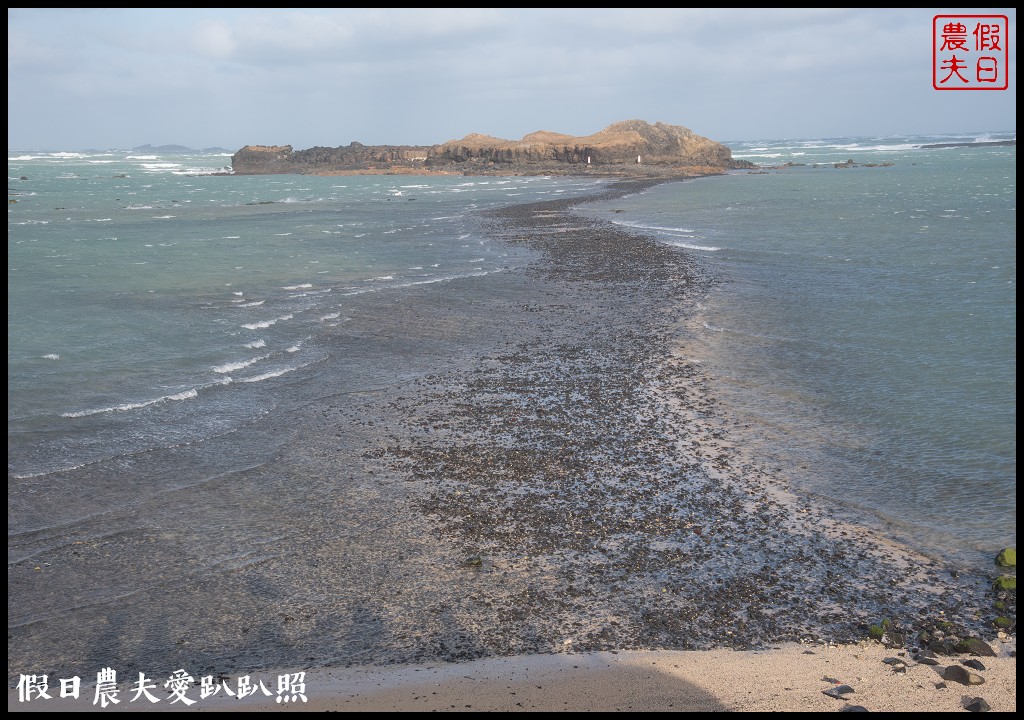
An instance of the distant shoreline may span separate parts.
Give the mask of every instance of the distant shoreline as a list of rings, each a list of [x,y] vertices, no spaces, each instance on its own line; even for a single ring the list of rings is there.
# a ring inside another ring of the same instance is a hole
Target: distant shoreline
[[[921,149],[934,149],[964,147],[975,147],[1016,146],[1016,139],[1011,140],[989,141],[975,142],[977,141],[970,141],[947,143],[928,144],[917,146]]]

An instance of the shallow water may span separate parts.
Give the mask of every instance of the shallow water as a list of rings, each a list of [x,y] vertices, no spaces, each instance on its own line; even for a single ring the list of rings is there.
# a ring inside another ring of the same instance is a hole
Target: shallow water
[[[707,317],[691,311],[729,298],[725,273],[680,251],[565,217],[549,206],[488,220],[479,211],[509,203],[593,192],[595,182],[569,179],[439,180],[444,197],[404,202],[433,212],[387,210],[420,179],[358,179],[382,220],[373,248],[406,231],[410,241],[366,260],[355,235],[322,245],[321,232],[358,213],[347,194],[291,203],[295,190],[338,178],[173,178],[169,187],[247,188],[240,201],[184,213],[200,242],[182,257],[193,270],[158,273],[151,288],[125,269],[125,256],[86,223],[111,216],[137,238],[134,208],[97,212],[87,192],[72,234],[54,233],[30,211],[31,194],[9,209],[9,293],[21,298],[10,335],[24,335],[21,354],[9,351],[9,384],[20,388],[9,408],[9,656],[11,669],[87,673],[109,664],[152,674],[186,666],[200,673],[273,666],[379,663],[602,648],[741,646],[807,636],[847,636],[886,607],[905,615],[947,603],[950,617],[970,612],[985,577],[970,575],[947,587],[944,565],[928,565],[842,526],[824,509],[801,504],[796,515],[773,484],[792,475],[788,462],[779,474],[728,446],[744,427],[716,375]],[[82,249],[69,269],[53,256],[55,240],[96,246],[101,282],[63,303],[74,322],[37,308],[86,282]],[[692,190],[734,177],[657,187],[616,203],[645,202],[661,191]],[[142,339],[149,324],[167,334],[159,343]],[[238,258],[248,237],[258,264]],[[176,336],[193,345],[175,355]],[[52,196],[35,211],[51,215]]]
[[[807,165],[664,185],[610,204],[586,205],[580,212],[609,220],[695,254],[717,282],[688,331],[685,353],[705,363],[735,415],[751,428],[748,440],[806,489],[858,512],[862,518],[928,553],[985,568],[1000,548],[1016,543],[1015,342],[1016,278],[1015,147],[915,150],[915,143],[941,141],[931,137],[733,146],[735,156]],[[831,163],[846,161],[894,165],[835,169]]]

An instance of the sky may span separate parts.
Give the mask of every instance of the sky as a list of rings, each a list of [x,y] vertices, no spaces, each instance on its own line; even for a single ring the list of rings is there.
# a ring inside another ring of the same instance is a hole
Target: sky
[[[513,140],[538,130],[588,136],[617,121],[635,119],[681,125],[716,141],[1016,131],[1016,9],[556,9],[504,8],[296,9],[289,8],[139,9],[8,8],[8,148],[25,150],[128,149],[143,144],[236,149],[248,144],[337,147],[351,143],[433,145],[475,132]],[[1009,17],[1009,88],[1004,91],[936,91],[932,86],[932,18],[937,14],[1003,14]]]

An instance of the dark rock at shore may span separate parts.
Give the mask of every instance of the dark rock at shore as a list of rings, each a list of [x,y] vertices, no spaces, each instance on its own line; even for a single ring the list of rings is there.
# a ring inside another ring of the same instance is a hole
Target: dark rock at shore
[[[990,704],[981,697],[975,697],[964,706],[966,711],[977,712],[984,712],[992,710]]]
[[[934,640],[928,645],[927,650],[937,656],[945,656],[954,655],[958,652],[954,643],[943,640]]]
[[[968,637],[957,643],[955,647],[958,652],[981,656],[995,657],[996,653],[989,644],[976,637]]]
[[[982,671],[986,670],[985,665],[981,662],[977,660],[973,659],[970,659],[961,661],[962,665],[970,668],[975,670]]]
[[[947,681],[957,682],[966,685],[980,685],[985,683],[985,679],[979,675],[971,672],[962,666],[954,665],[945,668],[942,673],[942,678]]]

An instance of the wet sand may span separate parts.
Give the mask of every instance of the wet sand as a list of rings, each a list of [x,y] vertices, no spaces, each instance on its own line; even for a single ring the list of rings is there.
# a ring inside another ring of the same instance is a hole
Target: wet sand
[[[533,263],[492,277],[411,291],[367,333],[344,329],[335,339],[339,361],[322,369],[320,401],[276,414],[263,430],[280,443],[266,464],[210,478],[199,495],[175,496],[125,514],[132,530],[46,552],[11,567],[9,604],[20,612],[85,585],[111,588],[107,596],[75,607],[75,629],[62,628],[58,615],[9,622],[9,688],[26,672],[92,676],[101,666],[117,666],[121,678],[164,677],[180,667],[198,676],[299,668],[385,682],[395,668],[453,663],[452,674],[472,661],[489,663],[492,685],[504,677],[500,657],[558,665],[552,681],[574,687],[580,679],[562,672],[574,657],[601,664],[610,652],[716,650],[695,658],[750,657],[755,669],[767,655],[736,654],[784,643],[859,642],[881,620],[908,645],[921,630],[993,640],[990,577],[915,554],[811,501],[744,452],[701,367],[686,354],[689,314],[710,283],[686,255],[613,226],[567,214],[578,199],[511,207],[482,219],[485,231],[532,254]],[[717,684],[697,668],[681,678],[693,702],[749,710]],[[369,363],[387,370],[392,382],[351,391],[340,379]],[[244,527],[244,540],[228,542],[211,531],[220,521]],[[175,564],[145,584],[132,581],[160,561]],[[217,557],[214,569],[189,574],[189,558]],[[609,197],[642,190],[652,181],[635,181],[610,188]],[[530,702],[552,708],[564,698],[538,691]],[[362,693],[369,709],[400,700]],[[811,710],[809,686],[801,685],[798,707]],[[750,693],[790,692],[756,682]],[[767,664],[785,670],[803,656]],[[580,707],[607,699],[575,696]],[[613,682],[611,705],[624,694]],[[740,678],[759,672],[740,664]]]

